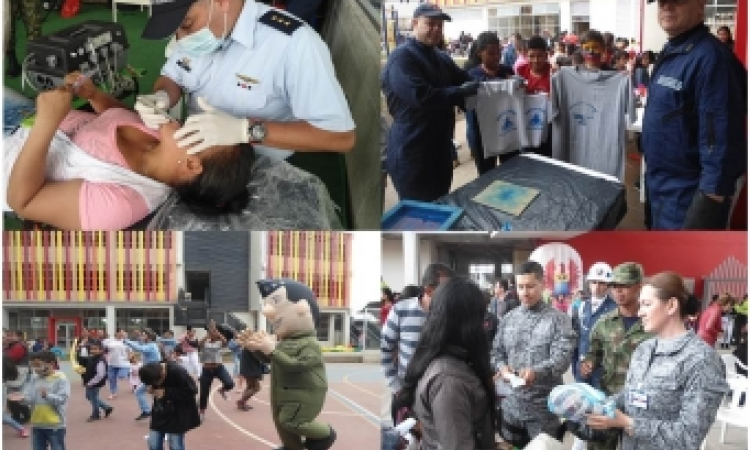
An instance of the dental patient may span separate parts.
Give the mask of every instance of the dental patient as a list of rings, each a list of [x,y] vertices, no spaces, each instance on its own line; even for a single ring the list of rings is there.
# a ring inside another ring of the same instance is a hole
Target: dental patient
[[[173,135],[180,125],[176,120],[163,125],[158,131],[148,129],[134,111],[130,110],[76,72],[65,77],[65,86],[39,94],[36,100],[36,116],[32,128],[21,128],[4,139],[4,177],[6,197],[5,210],[10,209],[23,219],[44,223],[60,229],[83,230],[115,230],[127,228],[143,219],[160,206],[174,188],[179,195],[180,200],[196,211],[209,214],[240,212],[250,200],[247,189],[254,157],[252,145],[216,146],[194,155],[188,154],[188,149],[178,147]],[[70,110],[74,95],[87,100],[96,113]]]

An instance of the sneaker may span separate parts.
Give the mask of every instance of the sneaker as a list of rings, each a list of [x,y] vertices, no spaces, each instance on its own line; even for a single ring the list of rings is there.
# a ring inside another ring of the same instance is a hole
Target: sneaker
[[[151,417],[151,413],[149,412],[142,412],[139,416],[134,419],[138,421]]]
[[[117,396],[117,394],[110,394],[108,397],[109,400],[112,400],[116,398]]]
[[[108,418],[110,416],[113,411],[114,408],[113,407],[109,407],[111,408],[105,409],[105,416],[103,417]]]
[[[248,411],[252,409],[252,406],[245,404],[240,403],[242,402],[237,402],[237,408],[242,411]]]
[[[26,428],[22,428],[19,432],[20,437],[24,438],[28,438],[29,436],[29,434]]]
[[[225,401],[231,400],[230,399],[230,397],[227,391],[223,389],[219,389],[219,393]]]
[[[87,417],[86,422],[92,422],[100,420],[100,417],[96,416],[92,416],[88,418]]]
[[[204,422],[205,418],[205,410],[200,410],[199,412],[201,425]]]

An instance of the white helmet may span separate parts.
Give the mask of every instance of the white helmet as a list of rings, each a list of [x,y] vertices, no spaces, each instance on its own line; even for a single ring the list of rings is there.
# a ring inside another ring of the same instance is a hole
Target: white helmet
[[[601,262],[597,262],[591,266],[587,275],[587,281],[601,281],[607,283],[611,283],[613,280],[612,268],[608,264]]]

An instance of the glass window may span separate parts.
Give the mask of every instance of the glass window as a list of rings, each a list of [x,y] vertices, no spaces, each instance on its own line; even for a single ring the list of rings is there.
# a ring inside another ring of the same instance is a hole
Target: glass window
[[[332,313],[321,313],[319,323],[317,327],[317,337],[319,341],[327,342],[329,339],[329,323],[331,319]]]

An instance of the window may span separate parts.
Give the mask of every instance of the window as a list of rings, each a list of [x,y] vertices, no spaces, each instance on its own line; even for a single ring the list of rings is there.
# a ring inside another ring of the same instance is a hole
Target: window
[[[125,330],[129,332],[135,330],[140,330],[146,328],[152,328],[156,333],[160,334],[169,329],[169,308],[149,308],[147,309],[120,309],[116,311],[116,328]]]
[[[332,313],[321,313],[319,322],[317,328],[317,340],[324,342],[329,342],[329,323],[332,318]]]
[[[206,301],[209,295],[210,289],[210,272],[204,271],[185,271],[186,287],[186,294],[190,293],[191,301]]]

